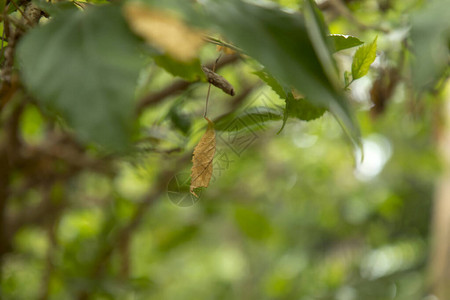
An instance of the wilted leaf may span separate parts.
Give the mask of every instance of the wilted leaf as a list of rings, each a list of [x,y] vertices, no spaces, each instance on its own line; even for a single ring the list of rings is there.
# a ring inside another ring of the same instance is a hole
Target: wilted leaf
[[[352,36],[346,35],[345,35],[334,34],[327,37],[330,41],[331,40],[334,47],[334,52],[336,52],[358,46],[363,44],[363,42],[357,38]]]
[[[374,61],[376,57],[377,42],[377,38],[376,36],[372,43],[359,47],[356,52],[353,59],[352,66],[352,76],[353,80],[359,79],[367,74],[369,70],[370,66]]]
[[[178,76],[189,81],[193,81],[206,78],[201,68],[201,65],[199,59],[194,59],[187,62],[183,62],[177,61],[166,55],[159,55],[154,57],[155,62],[157,65],[173,75],[174,76]]]
[[[208,126],[206,131],[197,145],[194,149],[193,157],[192,159],[193,165],[191,171],[191,179],[190,192],[194,195],[198,197],[194,190],[201,187],[208,187],[213,171],[213,160],[216,148],[216,141],[215,137],[214,124],[207,118]]]
[[[107,147],[118,149],[126,146],[130,140],[134,118],[132,102],[136,84],[142,64],[139,51],[140,41],[132,35],[118,8],[111,6],[89,7],[86,11],[65,10],[50,19],[49,23],[33,29],[24,36],[17,48],[18,60],[21,66],[23,82],[39,103],[51,108],[61,114],[82,140],[101,144]]]
[[[199,50],[204,42],[201,33],[185,24],[183,21],[165,11],[149,8],[148,6],[138,3],[126,3],[124,6],[124,14],[132,30],[136,33],[141,36],[150,44],[166,52],[173,57],[178,60],[186,62],[196,58]]]
[[[223,77],[204,66],[203,65],[202,69],[207,78],[207,81],[213,85],[219,88],[226,93],[234,97],[235,93],[233,86]]]

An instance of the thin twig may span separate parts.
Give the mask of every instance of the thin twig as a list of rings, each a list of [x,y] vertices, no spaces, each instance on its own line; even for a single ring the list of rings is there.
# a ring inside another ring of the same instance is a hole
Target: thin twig
[[[168,97],[175,95],[181,92],[186,90],[190,86],[198,81],[191,82],[183,80],[177,80],[168,86],[159,91],[150,94],[141,99],[138,103],[137,108],[137,114],[143,113],[144,109],[150,106],[158,104]],[[237,62],[240,58],[240,54],[225,55],[216,65],[216,70],[227,65]],[[216,62],[211,62],[205,65],[211,69]]]
[[[13,0],[10,0],[10,1],[16,8],[26,20],[26,22],[27,20],[29,24],[32,24],[32,22],[28,17],[20,8]]]
[[[210,93],[211,87],[211,81],[208,86],[207,97],[206,95],[205,109],[203,117],[206,119],[207,119],[207,112],[209,100]],[[213,66],[213,67],[212,71],[215,72],[216,66],[221,57],[221,55],[220,53]]]

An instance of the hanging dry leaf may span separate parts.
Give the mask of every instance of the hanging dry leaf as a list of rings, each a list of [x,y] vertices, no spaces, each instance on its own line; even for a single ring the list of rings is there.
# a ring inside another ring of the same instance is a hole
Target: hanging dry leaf
[[[208,82],[217,87],[221,89],[226,93],[234,97],[235,93],[233,86],[223,77],[204,66],[202,68],[207,78]]]
[[[194,149],[193,157],[192,159],[193,165],[191,171],[191,179],[190,192],[197,197],[199,196],[193,190],[200,187],[208,187],[213,171],[213,160],[216,148],[216,144],[214,126],[213,122],[206,118],[208,122],[208,127],[205,133],[197,145]]]
[[[204,41],[201,33],[189,27],[180,19],[164,11],[149,8],[148,6],[138,3],[128,3],[124,5],[124,14],[132,30],[137,34],[143,37],[147,42],[163,51],[165,51],[175,59],[186,62],[196,58],[198,52]]]

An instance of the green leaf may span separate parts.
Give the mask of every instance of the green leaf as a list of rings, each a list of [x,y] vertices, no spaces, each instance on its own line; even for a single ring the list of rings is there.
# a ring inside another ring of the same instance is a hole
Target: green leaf
[[[310,121],[318,118],[322,116],[326,112],[325,108],[315,106],[305,99],[303,98],[299,99],[295,99],[291,94],[286,100],[286,111],[289,117],[296,118],[305,121]]]
[[[358,46],[363,44],[365,42],[363,42],[354,36],[333,34],[327,37],[332,43],[334,48],[334,52],[336,52]]]
[[[413,52],[415,55],[412,66],[412,70],[414,87],[418,90],[432,88],[449,67],[450,43],[450,0],[440,0],[436,1],[429,1],[425,7],[414,15],[412,19],[411,38]]]
[[[286,103],[284,113],[282,126],[281,127],[277,134],[281,133],[285,126],[289,117],[294,118],[305,121],[310,121],[318,118],[322,116],[326,112],[325,108],[315,106],[305,99],[304,98],[296,99],[290,92],[286,99]]]
[[[317,6],[314,0],[304,0],[304,17],[307,31],[315,51],[317,54],[330,83],[336,88],[338,88],[338,76],[337,67],[332,55],[333,46],[331,42],[328,38],[329,34],[328,29],[325,23],[324,18],[320,10]]]
[[[174,76],[178,76],[188,81],[207,80],[201,68],[200,60],[196,59],[186,63],[178,61],[174,59],[167,55],[159,55],[154,57],[155,62],[159,67],[164,68],[168,72]]]
[[[281,98],[285,100],[285,108],[283,118],[283,123],[278,133],[279,133],[283,130],[288,118],[289,117],[296,118],[300,120],[307,121],[313,120],[319,118],[325,113],[326,109],[322,107],[319,107],[306,100],[302,98],[296,99],[291,92],[286,93],[280,83],[271,75],[265,70],[254,72],[255,76],[256,75],[268,84]]]
[[[48,2],[45,0],[32,0],[33,3],[39,8],[51,16],[55,16],[55,15],[65,11],[68,10],[76,10],[78,9],[74,3],[75,2],[69,1],[65,2],[67,1],[56,2],[52,3],[53,2]]]
[[[253,72],[253,73],[266,83],[269,87],[271,87],[274,92],[276,92],[281,99],[286,99],[286,94],[283,88],[279,82],[271,75],[264,69],[259,71]]]
[[[271,121],[278,121],[283,119],[283,115],[282,111],[272,108],[261,106],[263,107],[253,107],[239,114],[233,114],[226,117],[216,122],[215,129],[219,131],[229,131],[254,130],[263,129],[266,122]]]
[[[62,115],[83,141],[94,142],[113,149],[123,149],[129,142],[134,120],[133,105],[134,90],[141,66],[139,47],[141,43],[129,30],[118,7],[110,6],[88,8],[84,11],[65,11],[51,19],[48,24],[32,30],[25,35],[18,47],[17,53],[25,85],[40,103],[51,108]]]
[[[372,43],[359,47],[356,52],[353,59],[352,66],[352,79],[355,80],[360,78],[364,76],[368,73],[370,66],[374,61],[376,57],[377,43],[377,36]]]
[[[294,87],[314,104],[329,108],[354,140],[359,140],[359,131],[346,99],[334,81],[329,75],[335,70],[324,70],[325,63],[320,62],[328,55],[319,55],[315,52],[318,47],[313,45],[306,27],[305,20],[300,14],[290,13],[277,9],[260,6],[237,0],[217,1],[209,1],[205,8],[211,14],[211,20],[228,40],[264,65],[271,74],[281,81],[282,86]],[[320,26],[313,34],[321,34]],[[323,37],[319,37],[316,42],[317,46]]]

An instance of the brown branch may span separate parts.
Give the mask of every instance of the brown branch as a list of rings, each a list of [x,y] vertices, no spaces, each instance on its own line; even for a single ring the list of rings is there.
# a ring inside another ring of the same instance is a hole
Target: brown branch
[[[189,82],[184,80],[177,80],[168,86],[159,91],[150,94],[146,96],[140,100],[137,106],[137,114],[142,113],[145,108],[149,106],[155,105],[161,102],[166,98],[177,94],[186,90],[190,86],[198,81]],[[239,60],[240,56],[236,54],[224,56],[217,64],[215,69],[217,69],[233,63]],[[212,68],[214,65],[214,61],[205,65],[209,68]]]

